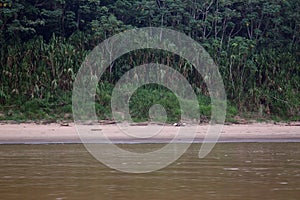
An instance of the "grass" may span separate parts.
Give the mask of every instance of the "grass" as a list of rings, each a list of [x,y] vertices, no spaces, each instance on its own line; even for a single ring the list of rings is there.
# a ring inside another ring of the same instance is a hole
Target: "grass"
[[[54,122],[66,120],[73,121],[72,110],[71,92],[60,91],[55,94],[49,95],[49,98],[42,98],[44,99],[35,98],[27,100],[20,98],[12,101],[0,104],[0,121],[9,120],[20,122],[33,121],[41,121]],[[164,87],[155,84],[141,87],[133,93],[128,104],[131,117],[134,122],[147,122],[151,121],[172,123],[181,121],[182,108],[181,110],[179,102],[177,98],[171,91]],[[275,115],[260,114],[259,112],[240,112],[235,104],[229,101],[227,106],[226,119],[226,123],[239,123],[238,117],[249,121],[253,121],[253,119],[259,122],[272,121],[279,122],[298,121],[300,120],[300,116],[286,117],[282,117]],[[111,98],[113,87],[114,86],[107,82],[102,82],[97,89],[95,105],[95,109],[99,120],[112,120],[111,105]],[[206,123],[210,121],[212,108],[210,98],[209,96],[198,94],[197,97],[199,105],[199,109],[198,112],[192,109],[188,110],[189,117],[194,116],[195,118],[200,115],[200,123]],[[188,100],[184,100],[183,103],[187,109],[192,108],[188,105],[192,103]],[[156,105],[160,105],[159,109],[152,109],[158,106]]]
[[[181,120],[182,109],[176,96],[169,89],[156,85],[147,85],[136,90],[130,98],[129,105],[130,114],[134,122],[145,122],[153,120],[157,122],[162,122],[173,123]],[[72,111],[71,93],[61,92],[56,98],[42,99],[35,98],[24,102],[23,104],[21,100],[8,104],[0,105],[0,120],[10,120],[22,122],[27,121],[45,121],[54,122],[64,120],[73,121]],[[113,87],[112,87],[107,83],[101,83],[97,91],[95,106],[96,112],[99,119],[104,120],[112,119],[111,108],[111,95]],[[210,99],[208,96],[198,95],[199,111],[197,112],[193,110],[187,110],[190,115],[197,116],[200,112],[200,122],[208,122],[211,114],[211,108]],[[227,121],[233,122],[235,116],[239,114],[237,108],[233,105],[229,103],[227,110]],[[184,105],[188,109],[191,102],[187,101],[184,101]],[[155,107],[160,109],[150,110]],[[157,107],[158,104],[162,107]]]

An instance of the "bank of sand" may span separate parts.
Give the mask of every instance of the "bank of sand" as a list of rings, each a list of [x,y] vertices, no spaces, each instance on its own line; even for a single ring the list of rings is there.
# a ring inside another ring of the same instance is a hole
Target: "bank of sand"
[[[25,123],[21,124],[0,124],[0,144],[17,144],[56,143],[82,143],[76,129],[75,124],[71,123],[66,126],[59,124],[52,124],[40,125],[32,123]],[[162,143],[171,141],[176,136],[180,129],[180,134],[176,141],[181,142],[187,141],[191,136],[188,134],[184,134],[185,130],[195,129],[197,127],[193,126],[176,127],[168,125],[166,126],[154,125],[149,125],[146,128],[142,126],[130,126],[130,128],[141,129],[138,133],[137,137],[133,137],[125,134],[117,125],[112,124],[110,125],[85,125],[84,128],[88,133],[85,138],[87,142],[95,142],[104,135],[108,137],[110,141],[117,143]],[[300,128],[299,124],[281,124],[279,125],[263,123],[253,123],[255,124],[231,125],[224,125],[223,129],[218,140],[220,142],[266,142],[270,141],[289,142],[300,142]],[[202,142],[206,135],[209,125],[198,125],[194,142]],[[158,133],[149,139],[144,130],[149,130],[150,128],[155,129]]]

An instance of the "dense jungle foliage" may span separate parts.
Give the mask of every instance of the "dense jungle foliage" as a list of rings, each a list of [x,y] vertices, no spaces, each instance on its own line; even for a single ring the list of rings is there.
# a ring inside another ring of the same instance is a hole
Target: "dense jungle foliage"
[[[100,0],[1,0],[0,13],[0,119],[44,119],[71,118],[72,108],[71,104],[72,84],[85,57],[96,45],[113,35],[130,29],[142,27],[166,27],[186,34],[201,44],[210,54],[217,64],[222,75],[229,103],[228,112],[228,121],[236,115],[262,119],[267,118],[294,120],[300,120],[300,0],[118,0],[114,1]],[[200,111],[204,120],[210,116],[210,100],[204,80],[188,62],[166,52],[156,53],[148,50],[130,53],[117,60],[104,75],[97,88],[96,103],[97,115],[102,119],[111,119],[110,108],[111,92],[115,83],[125,72],[134,67],[151,61],[166,64],[181,72],[193,86],[199,97]],[[147,120],[147,110],[150,106],[158,103],[164,105],[170,117],[169,121],[176,121],[180,112],[176,99],[166,88],[155,86],[141,87],[131,99],[131,112],[137,120]]]

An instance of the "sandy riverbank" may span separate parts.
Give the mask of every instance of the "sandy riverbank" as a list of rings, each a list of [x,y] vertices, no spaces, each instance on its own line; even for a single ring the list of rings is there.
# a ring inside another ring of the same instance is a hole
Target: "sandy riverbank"
[[[75,124],[71,123],[67,126],[63,126],[59,124],[53,124],[39,125],[32,123],[26,123],[22,124],[0,124],[0,144],[40,143],[82,143],[76,129]],[[300,142],[300,127],[298,124],[294,125],[282,124],[279,125],[263,123],[253,123],[255,124],[233,125],[225,125],[219,139],[219,142],[254,142],[275,141]],[[112,124],[108,125],[87,126],[87,128],[92,134],[88,135],[91,142],[97,140],[97,134],[104,134],[109,136],[110,140],[117,143],[131,143],[138,142],[152,143],[170,141],[177,133],[178,129],[183,127],[165,126],[164,125],[162,134],[158,134],[153,137],[148,139],[142,137],[138,139],[124,134],[116,125]],[[199,125],[197,131],[195,142],[202,142],[210,125]],[[187,135],[182,134],[179,140],[183,142]],[[158,128],[163,127],[158,125],[151,125],[151,128]],[[192,128],[187,126],[183,128]]]

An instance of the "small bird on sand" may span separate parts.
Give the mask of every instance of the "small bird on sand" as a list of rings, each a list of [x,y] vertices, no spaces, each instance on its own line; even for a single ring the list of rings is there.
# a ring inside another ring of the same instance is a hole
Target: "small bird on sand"
[[[179,123],[174,123],[173,126],[180,127],[181,126],[185,126],[186,124],[187,123],[177,122]]]

